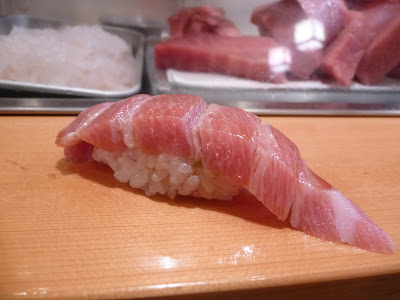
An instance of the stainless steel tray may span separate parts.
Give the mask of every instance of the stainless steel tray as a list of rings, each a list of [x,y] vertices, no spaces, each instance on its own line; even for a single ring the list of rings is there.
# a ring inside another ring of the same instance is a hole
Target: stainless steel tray
[[[400,80],[387,79],[383,84],[372,86],[364,86],[357,83],[348,88],[337,85],[309,81],[299,82],[294,81],[284,85],[276,84],[263,84],[254,82],[241,87],[233,80],[231,86],[224,84],[220,86],[213,84],[212,79],[208,79],[210,85],[194,83],[195,79],[191,81],[182,82],[171,80],[169,71],[157,69],[154,63],[154,46],[159,40],[159,38],[148,39],[146,50],[146,69],[149,79],[151,94],[171,94],[182,93],[199,95],[208,102],[217,103],[222,105],[238,107],[257,114],[310,115],[400,115]],[[183,76],[190,78],[190,73],[182,72]],[[217,79],[219,75],[211,75]]]
[[[56,94],[62,96],[100,97],[115,98],[122,98],[127,97],[136,93],[141,89],[141,82],[143,69],[144,53],[144,38],[142,34],[134,30],[126,28],[121,28],[114,26],[110,26],[102,25],[103,29],[108,32],[120,37],[128,43],[132,48],[132,52],[137,62],[136,69],[135,80],[130,88],[122,91],[112,91],[71,87],[32,83],[6,80],[0,80],[0,89],[6,90],[17,91],[32,92],[46,94]],[[8,16],[0,19],[0,34],[4,35],[9,33],[13,26],[19,26],[27,28],[57,28],[67,23],[55,20],[43,19],[20,15]],[[0,99],[0,102],[4,100]]]
[[[312,102],[274,101],[249,101],[230,99],[213,101],[225,106],[238,107],[259,115],[313,115],[336,116],[396,116],[400,115],[400,102],[387,102],[383,101],[379,102],[354,103],[328,102],[320,102],[316,101]],[[0,98],[0,114],[33,114],[63,114],[61,115],[77,114],[91,106],[101,102],[112,101],[116,99],[98,98],[59,98],[25,97],[19,98],[13,97]]]

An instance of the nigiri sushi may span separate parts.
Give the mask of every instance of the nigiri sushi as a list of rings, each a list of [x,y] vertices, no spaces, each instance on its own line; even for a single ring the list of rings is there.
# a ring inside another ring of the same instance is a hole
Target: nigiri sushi
[[[162,194],[174,198],[177,194],[212,199],[229,200],[244,189],[251,193],[281,220],[289,219],[292,226],[306,233],[329,241],[346,243],[361,248],[377,252],[395,253],[395,246],[389,235],[377,226],[359,207],[331,185],[312,172],[301,157],[297,146],[278,130],[269,124],[262,124],[257,116],[240,109],[205,103],[201,97],[190,95],[136,95],[125,100],[98,104],[84,111],[56,136],[56,144],[64,149],[65,157],[72,162],[100,161],[110,166],[116,179],[143,190],[147,196]]]

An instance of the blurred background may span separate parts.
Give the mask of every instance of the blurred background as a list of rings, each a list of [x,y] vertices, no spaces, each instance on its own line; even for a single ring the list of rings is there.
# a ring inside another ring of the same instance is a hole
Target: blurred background
[[[153,94],[166,93],[183,93],[200,95],[207,101],[231,106],[235,106],[260,114],[364,114],[373,115],[400,114],[399,87],[398,79],[388,78],[376,85],[362,85],[356,80],[349,86],[338,85],[325,77],[312,78],[308,80],[290,80],[285,85],[263,84],[223,77],[200,77],[196,75],[195,84],[188,84],[186,80],[193,78],[192,74],[183,74],[185,82],[182,82],[182,73],[173,71],[161,71],[154,66],[154,45],[166,36],[161,33],[167,33],[169,29],[167,19],[182,7],[206,4],[224,9],[226,18],[233,21],[243,35],[260,36],[258,27],[250,22],[250,18],[253,11],[257,6],[278,1],[279,0],[256,0],[242,1],[220,0],[117,0],[113,1],[99,0],[73,0],[67,1],[55,0],[0,0],[0,17],[14,16],[19,15],[60,21],[67,24],[92,24],[113,25],[139,32],[145,39],[135,39],[133,52],[137,59],[140,79],[134,84],[139,85],[140,92]],[[0,80],[0,112],[28,112],[33,110],[31,103],[35,96],[35,107],[48,108],[53,111],[75,113],[98,101],[103,101],[105,97],[122,98],[119,94],[98,94],[102,99],[89,99],[84,97],[95,95],[79,93],[69,90],[62,95],[56,90],[49,91],[56,92],[57,101],[44,103],[46,97],[53,97],[54,95],[47,90],[22,84],[18,85]],[[0,25],[0,34],[9,34],[11,21],[3,29]],[[83,96],[83,99],[60,99],[74,96]],[[224,84],[215,88],[217,79]]]
[[[235,20],[235,24],[246,34],[258,34],[256,26],[250,23],[250,15],[255,6],[276,1],[272,0],[235,1],[225,0],[207,0],[203,1],[195,0],[118,0],[111,1],[103,0],[72,0],[68,1],[38,0],[0,0],[0,15],[24,14],[37,17],[55,18],[70,22],[85,23],[93,23],[110,21],[124,25],[147,26],[166,26],[166,20],[174,11],[183,6],[193,6],[203,4],[207,4],[224,8],[226,15],[229,19]]]

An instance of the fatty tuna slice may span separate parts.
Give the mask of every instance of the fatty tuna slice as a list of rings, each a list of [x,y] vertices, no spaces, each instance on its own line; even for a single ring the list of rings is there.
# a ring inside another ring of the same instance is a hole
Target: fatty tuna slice
[[[279,45],[271,39],[266,37],[253,37],[249,36],[233,37],[220,36],[214,34],[200,33],[198,34],[187,34],[181,37],[174,38],[158,43],[155,47],[155,61],[158,68],[165,69],[172,68],[180,70],[218,73],[257,80],[268,82],[275,82],[280,83],[286,80],[284,73],[281,69],[282,60],[278,59],[274,54],[280,50]]]
[[[97,147],[110,151],[115,151],[124,149],[126,146],[124,140],[124,135],[123,131],[126,126],[124,122],[125,119],[131,120],[139,107],[143,104],[146,99],[151,97],[147,95],[136,95],[136,96],[120,101],[116,102],[111,105],[104,111],[99,114],[85,129],[81,131],[79,136],[83,140]]]
[[[75,118],[74,122],[71,123],[66,127],[59,132],[56,139],[56,145],[70,146],[78,143],[82,141],[80,137],[80,133],[84,130],[103,112],[113,104],[110,102],[104,102],[90,107],[82,112]]]
[[[251,170],[251,159],[253,155],[255,145],[254,140],[255,134],[260,123],[260,119],[254,115],[237,108],[230,108],[214,104],[210,104],[207,109],[200,118],[198,123],[192,128],[199,148],[199,156],[204,167],[224,176],[230,177],[233,182],[242,186],[246,185],[249,179]]]
[[[56,145],[64,147],[64,153],[67,159],[72,162],[76,163],[88,161],[91,161],[92,159],[93,144],[85,142],[81,138],[81,132],[88,128],[93,121],[113,103],[110,102],[105,102],[93,106],[80,113],[75,120],[71,123],[65,128],[59,132],[56,138]]]
[[[281,220],[286,220],[289,216],[290,211],[296,194],[296,185],[306,167],[302,160],[298,149],[294,143],[292,142],[276,129],[268,124],[265,124],[258,129],[256,140],[256,149],[252,161],[251,176],[248,186],[248,190],[272,212]],[[274,202],[269,200],[274,198]]]
[[[257,149],[254,156],[250,179],[247,189],[273,213],[281,220],[289,219],[292,226],[304,232],[322,239],[337,242],[346,243],[361,248],[384,253],[391,253],[395,252],[395,246],[389,235],[377,226],[358,206],[347,198],[335,188],[311,171],[301,157],[297,146],[279,131],[268,124],[264,124],[259,130],[256,141]]]
[[[132,134],[126,135],[124,131],[129,125],[130,120],[132,120],[135,112],[142,102],[151,97],[148,95],[137,95],[124,100],[116,102],[106,102],[95,105],[82,112],[69,126],[59,132],[56,141],[56,145],[63,145],[65,155],[71,162],[82,162],[91,160],[91,153],[94,146],[110,151],[116,151],[126,148],[126,144],[129,144],[129,138]]]
[[[141,106],[133,120],[131,129],[135,138],[137,146],[147,153],[155,154],[166,153],[186,157],[196,157],[196,152],[192,130],[192,128],[206,109],[207,106],[201,97],[189,95],[159,95],[151,98],[151,101],[145,103]]]
[[[383,253],[394,253],[395,246],[389,235],[377,226],[356,204],[351,201],[340,192],[315,174],[311,170],[307,169],[304,177],[297,183],[296,194],[290,213],[290,222],[292,226],[302,231],[325,240],[346,243],[356,246],[360,248]]]
[[[109,151],[118,151],[138,146],[148,153],[167,153],[179,156],[194,156],[195,152],[191,129],[207,106],[203,99],[197,96],[185,95],[161,95],[152,97],[148,95],[137,95],[124,100],[99,104],[92,107],[83,112],[68,126],[57,134],[56,144],[65,148],[67,159],[78,162],[74,155],[77,151],[87,149],[89,152],[91,148],[87,144]]]
[[[336,189],[312,172],[303,161],[295,144],[275,128],[267,124],[262,125],[256,116],[236,108],[228,108],[213,104],[208,106],[200,97],[184,95],[163,95],[152,97],[140,96],[142,100],[131,97],[129,101],[141,103],[140,107],[130,114],[125,113],[119,114],[115,107],[131,107],[126,103],[108,103],[91,108],[81,114],[57,136],[56,145],[75,151],[65,151],[67,159],[73,161],[92,160],[87,154],[95,147],[89,140],[83,140],[84,132],[96,118],[100,122],[108,122],[102,115],[117,121],[110,124],[119,128],[105,131],[96,130],[92,133],[100,136],[95,141],[102,139],[111,141],[112,132],[121,132],[126,148],[139,147],[144,154],[157,152],[186,156],[200,163],[206,171],[223,175],[228,180],[239,185],[250,192],[281,220],[289,219],[292,226],[307,233],[326,240],[345,243],[365,249],[385,253],[394,253],[395,245],[388,235],[382,230],[358,207]],[[78,159],[80,155],[78,147],[87,153]],[[119,150],[111,153],[118,156]],[[96,129],[104,128],[99,124]],[[133,119],[127,123],[127,118]]]

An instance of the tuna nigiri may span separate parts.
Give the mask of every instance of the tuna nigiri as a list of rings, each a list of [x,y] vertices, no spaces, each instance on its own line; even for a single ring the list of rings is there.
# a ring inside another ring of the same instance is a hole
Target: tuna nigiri
[[[292,226],[306,233],[326,240],[345,243],[375,252],[394,253],[395,246],[389,235],[377,226],[362,210],[331,185],[312,172],[301,157],[297,146],[278,130],[268,124],[262,124],[257,116],[240,109],[205,103],[201,97],[189,95],[137,95],[121,101],[101,103],[90,108],[83,112],[56,136],[56,144],[64,149],[65,157],[72,162],[98,161],[110,165],[118,181],[129,182],[130,186],[144,190],[146,195],[165,194],[172,198],[178,194],[211,199],[230,199],[244,189],[250,192],[281,220],[289,219]]]

